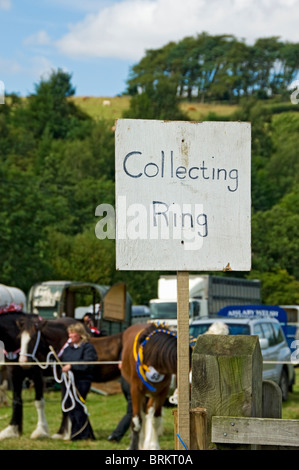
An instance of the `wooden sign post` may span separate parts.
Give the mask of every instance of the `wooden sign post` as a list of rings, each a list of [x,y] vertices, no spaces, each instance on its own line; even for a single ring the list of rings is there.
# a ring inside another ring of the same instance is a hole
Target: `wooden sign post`
[[[189,355],[189,276],[188,272],[180,271],[177,274],[177,328],[178,345],[177,360],[177,376],[178,398],[178,412],[177,414],[178,426],[177,426],[179,438],[178,446],[179,450],[184,450],[184,444],[188,450],[190,447],[190,423],[189,384],[189,372],[190,368]]]
[[[115,141],[116,219],[116,269],[121,270],[177,271],[178,329],[178,431],[182,449],[189,448],[190,441],[189,408],[189,290],[188,280],[190,271],[221,271],[227,267],[233,271],[248,271],[251,267],[251,206],[250,183],[251,131],[249,123],[235,122],[192,122],[121,119],[116,122]]]

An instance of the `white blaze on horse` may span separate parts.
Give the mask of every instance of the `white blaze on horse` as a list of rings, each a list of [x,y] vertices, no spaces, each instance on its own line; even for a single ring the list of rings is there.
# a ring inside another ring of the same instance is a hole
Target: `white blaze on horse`
[[[144,325],[133,325],[123,332],[123,344],[121,373],[130,386],[133,413],[132,414],[130,450],[160,450],[159,439],[162,428],[162,407],[168,395],[172,375],[177,373],[177,336],[166,327],[158,327],[152,323]],[[190,346],[190,360],[192,350]]]

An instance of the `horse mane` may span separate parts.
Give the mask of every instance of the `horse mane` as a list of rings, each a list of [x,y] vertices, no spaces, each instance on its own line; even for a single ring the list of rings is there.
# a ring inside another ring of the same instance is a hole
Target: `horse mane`
[[[26,315],[25,312],[17,310],[13,310],[15,311],[0,311],[0,318],[3,318],[7,316],[13,316],[22,315]]]
[[[143,353],[143,360],[144,364],[151,365],[157,370],[161,372],[175,373],[177,369],[177,336],[167,327],[161,327],[154,324],[150,324],[143,330],[139,340],[139,345],[144,342]]]

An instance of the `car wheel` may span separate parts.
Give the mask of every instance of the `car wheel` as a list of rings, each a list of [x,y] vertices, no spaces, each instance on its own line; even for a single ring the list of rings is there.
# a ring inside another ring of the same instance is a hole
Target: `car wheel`
[[[286,401],[288,398],[289,385],[288,381],[288,377],[287,373],[284,368],[282,371],[279,385],[281,389],[282,393],[282,401]]]

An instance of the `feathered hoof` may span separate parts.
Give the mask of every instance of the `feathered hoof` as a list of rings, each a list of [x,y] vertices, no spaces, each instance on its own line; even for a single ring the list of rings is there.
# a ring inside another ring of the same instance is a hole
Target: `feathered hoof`
[[[0,432],[0,440],[3,440],[7,438],[18,438],[20,437],[20,433],[17,425],[9,425],[9,426]]]
[[[30,439],[36,439],[49,438],[50,436],[48,431],[49,430],[42,427],[37,427],[32,433],[30,437],[32,438]]]

